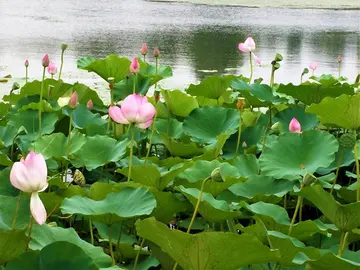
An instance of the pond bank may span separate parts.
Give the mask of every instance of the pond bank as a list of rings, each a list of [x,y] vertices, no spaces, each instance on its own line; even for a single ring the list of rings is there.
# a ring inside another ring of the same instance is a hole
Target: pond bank
[[[336,0],[319,0],[315,1],[311,0],[291,0],[287,1],[281,0],[153,0],[153,2],[180,2],[197,4],[216,5],[221,5],[240,6],[258,8],[286,8],[309,9],[360,9],[360,0],[344,0],[340,1]]]

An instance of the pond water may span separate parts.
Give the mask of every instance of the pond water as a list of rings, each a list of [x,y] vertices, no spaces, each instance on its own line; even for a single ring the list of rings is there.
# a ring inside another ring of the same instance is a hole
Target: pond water
[[[269,64],[277,52],[284,56],[281,69],[277,72],[276,81],[297,83],[304,67],[308,67],[310,62],[316,61],[320,64],[316,74],[325,73],[337,74],[337,55],[343,55],[343,74],[353,81],[360,70],[360,10],[332,10],[249,8],[230,6],[211,6],[182,3],[163,3],[141,0],[106,0],[96,1],[64,0],[60,1],[26,0],[0,0],[0,76],[11,73],[14,77],[24,77],[23,61],[27,58],[30,62],[30,77],[37,78],[41,75],[41,57],[48,52],[55,62],[59,62],[61,44],[66,42],[69,46],[65,57],[64,76],[69,80],[92,84],[99,82],[98,76],[76,69],[76,60],[85,56],[104,57],[112,52],[129,57],[137,56],[142,43],[146,41],[150,47],[159,46],[161,53],[161,62],[173,67],[174,77],[163,82],[162,87],[183,89],[190,83],[195,83],[210,74],[249,74],[248,56],[238,52],[236,45],[250,35],[257,41],[257,54],[265,65],[255,68],[255,77],[263,76],[268,81],[270,73]]]

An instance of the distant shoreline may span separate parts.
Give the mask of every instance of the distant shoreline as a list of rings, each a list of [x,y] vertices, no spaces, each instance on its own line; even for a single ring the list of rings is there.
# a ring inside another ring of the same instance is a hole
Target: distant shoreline
[[[318,1],[310,0],[150,0],[153,2],[183,3],[197,4],[208,5],[216,5],[237,6],[251,8],[282,8],[305,9],[322,9],[345,10],[360,10],[360,0],[317,0]]]

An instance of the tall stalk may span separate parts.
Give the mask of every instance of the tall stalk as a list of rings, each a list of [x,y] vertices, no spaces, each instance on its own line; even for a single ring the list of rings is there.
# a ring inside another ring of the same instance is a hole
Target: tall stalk
[[[42,135],[42,104],[43,96],[44,84],[46,68],[45,66],[43,69],[42,81],[41,84],[40,95],[39,112],[39,117],[38,115],[39,121],[39,137],[43,136]]]
[[[252,58],[252,54],[250,51],[249,55],[250,59],[250,73],[249,84],[251,84],[253,76],[253,63]]]
[[[131,134],[130,149],[129,164],[129,168],[127,182],[130,182],[132,169],[133,153],[134,136],[135,133],[133,128],[131,126],[129,127],[131,130]]]

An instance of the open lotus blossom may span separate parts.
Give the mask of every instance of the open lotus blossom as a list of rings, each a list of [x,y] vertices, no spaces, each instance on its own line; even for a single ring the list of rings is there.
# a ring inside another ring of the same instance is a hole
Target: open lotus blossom
[[[75,108],[78,103],[78,95],[76,91],[71,95],[71,96],[68,103],[68,106],[72,108]]]
[[[87,108],[91,110],[93,107],[93,103],[91,99],[89,100],[88,100],[87,104]]]
[[[38,193],[44,191],[48,187],[47,174],[47,169],[45,160],[42,154],[37,154],[33,152],[30,152],[25,159],[23,157],[19,162],[15,162],[11,169],[10,176],[10,180],[12,185],[16,188],[22,191],[27,193],[31,193],[30,208],[33,217],[37,223],[41,225],[45,223],[47,215],[46,210],[40,198]]]
[[[156,58],[160,56],[160,52],[158,48],[156,46],[153,51],[154,58],[155,56]]]
[[[147,97],[143,97],[138,94],[131,94],[124,99],[120,107],[116,106],[110,106],[109,110],[109,114],[112,119],[116,122],[122,124],[133,124],[137,125],[140,129],[146,129],[152,124],[153,118],[156,112],[155,107],[148,101]]]
[[[54,75],[57,73],[57,68],[54,62],[52,61],[50,61],[49,66],[48,64],[47,70],[49,74]]]
[[[318,67],[318,63],[314,62],[310,64],[309,67],[312,71],[315,71]]]
[[[24,64],[26,68],[27,67],[29,66],[29,62],[28,59],[26,59]]]
[[[49,55],[47,54],[45,54],[42,60],[42,64],[44,68],[48,67],[50,63]]]
[[[143,43],[143,44],[140,50],[141,54],[145,56],[146,55],[148,54],[148,47],[146,43]]]
[[[238,49],[242,52],[253,52],[255,50],[256,46],[254,39],[252,37],[248,37],[245,41],[244,43],[240,43],[238,46]]]
[[[137,58],[134,58],[130,65],[130,72],[135,74],[139,72],[140,68],[140,65]]]
[[[292,119],[289,124],[289,131],[293,133],[302,133],[301,129],[301,125],[297,119],[296,118],[292,118]]]

